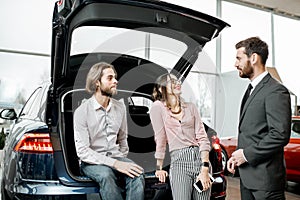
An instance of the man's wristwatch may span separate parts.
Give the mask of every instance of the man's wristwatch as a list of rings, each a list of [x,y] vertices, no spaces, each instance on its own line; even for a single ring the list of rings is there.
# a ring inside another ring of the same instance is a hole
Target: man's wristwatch
[[[162,166],[156,165],[156,170],[159,171],[157,170],[162,170]]]
[[[208,167],[209,169],[209,162],[202,162],[202,166],[204,167]]]

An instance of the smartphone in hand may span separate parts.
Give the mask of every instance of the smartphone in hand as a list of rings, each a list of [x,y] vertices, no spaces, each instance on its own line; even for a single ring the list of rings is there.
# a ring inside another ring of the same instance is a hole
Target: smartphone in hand
[[[196,182],[193,184],[193,185],[198,192],[202,192],[203,190],[203,186],[200,180]],[[210,180],[212,183],[216,180],[211,176],[213,175],[209,174]]]

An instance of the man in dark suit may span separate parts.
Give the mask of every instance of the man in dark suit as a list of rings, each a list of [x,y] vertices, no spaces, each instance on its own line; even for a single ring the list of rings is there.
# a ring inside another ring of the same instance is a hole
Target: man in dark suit
[[[291,104],[289,91],[284,86],[274,79],[271,76],[267,71],[265,65],[268,55],[268,45],[257,37],[251,37],[236,44],[236,48],[237,52],[235,66],[238,69],[240,78],[247,78],[251,81],[250,94],[248,98],[246,94],[242,101],[238,131],[238,144],[237,149],[228,161],[227,166],[229,172],[234,173],[235,167],[239,167],[240,179],[240,187],[242,200],[264,200],[268,199],[277,200],[282,200],[286,198],[284,193],[286,178],[286,171],[284,157],[284,146],[289,142],[291,127]]]

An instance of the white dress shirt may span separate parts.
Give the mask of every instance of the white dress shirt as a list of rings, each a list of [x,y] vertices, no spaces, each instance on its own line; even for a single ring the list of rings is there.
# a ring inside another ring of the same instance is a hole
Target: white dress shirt
[[[129,150],[127,141],[128,133],[126,114],[126,111],[124,103],[111,98],[108,107],[105,109],[99,104],[94,95],[91,98],[87,100],[78,107],[74,113],[74,137],[77,154],[81,161],[92,164],[102,164],[110,166],[113,166],[115,161],[114,157],[126,157]]]

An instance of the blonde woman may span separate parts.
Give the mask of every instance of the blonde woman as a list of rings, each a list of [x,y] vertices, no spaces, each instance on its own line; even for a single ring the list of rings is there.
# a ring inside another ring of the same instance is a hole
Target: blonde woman
[[[210,190],[212,184],[209,177],[209,172],[211,168],[209,162],[210,143],[206,133],[199,113],[196,107],[193,103],[184,102],[180,95],[181,95],[181,83],[174,74],[164,74],[157,79],[152,95],[155,101],[150,111],[150,115],[151,121],[155,135],[156,148],[155,157],[157,161],[157,169],[155,174],[161,182],[165,182],[168,175],[167,171],[162,170],[165,153],[167,144],[168,144],[171,158],[170,173],[170,179],[172,194],[174,200],[188,200],[192,199],[197,200],[206,200],[210,199]],[[197,181],[201,181],[203,188],[203,192],[199,192],[193,187],[193,183]]]

